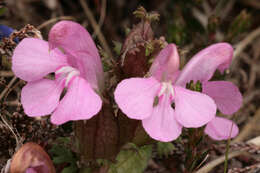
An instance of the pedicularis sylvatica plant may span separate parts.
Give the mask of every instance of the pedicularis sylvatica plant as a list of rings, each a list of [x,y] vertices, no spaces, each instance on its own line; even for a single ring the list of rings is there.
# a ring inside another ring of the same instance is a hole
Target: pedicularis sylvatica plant
[[[152,149],[151,145],[159,141],[161,145],[174,141],[178,142],[188,136],[187,151],[194,149],[203,136],[207,135],[214,140],[224,140],[235,137],[238,133],[238,126],[228,118],[240,108],[242,101],[242,97],[237,87],[230,82],[221,80],[210,81],[217,70],[222,73],[231,65],[233,54],[233,49],[231,45],[223,42],[210,45],[194,55],[184,67],[180,69],[180,59],[178,47],[173,43],[167,43],[163,37],[155,39],[151,26],[151,22],[158,19],[158,13],[148,13],[140,7],[134,14],[142,20],[128,34],[118,56],[101,58],[98,50],[88,31],[78,23],[70,21],[60,21],[53,26],[49,33],[48,41],[34,38],[26,38],[20,41],[13,53],[12,62],[12,69],[16,76],[28,83],[22,88],[21,99],[25,114],[31,117],[51,115],[50,122],[59,126],[73,120],[75,139],[75,146],[80,161],[75,170],[79,169],[87,171],[94,170],[101,166],[105,167],[107,172],[141,172],[145,169],[147,162],[151,156]],[[190,155],[186,151],[187,157],[186,169],[191,171],[195,168],[193,162],[199,153]],[[129,151],[135,154],[130,163],[123,162],[124,158],[130,159]],[[216,115],[217,110],[228,117]],[[106,72],[102,71],[105,66]],[[42,164],[46,165],[49,161]]]

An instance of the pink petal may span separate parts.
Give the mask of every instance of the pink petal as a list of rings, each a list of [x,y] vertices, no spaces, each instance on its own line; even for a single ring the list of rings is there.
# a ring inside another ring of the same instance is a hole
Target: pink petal
[[[39,39],[31,38],[24,38],[18,45],[15,49],[13,54],[12,61],[12,69],[15,74],[15,75],[24,80],[28,81],[32,81],[37,80],[42,78],[48,74],[55,71],[58,67],[68,64],[66,62],[66,57],[61,55],[56,49],[50,52],[49,50],[48,43],[45,41]]]
[[[50,169],[45,165],[44,166],[44,162],[43,165],[35,166],[36,167],[27,168],[25,173],[50,173]]]
[[[70,64],[75,66],[80,69],[82,73],[82,77],[88,80],[88,81],[94,89],[103,88],[103,79],[104,75],[100,57],[97,49],[94,42],[89,34],[86,29],[79,24],[71,21],[61,21],[54,25],[51,30],[49,34],[49,42],[51,49],[58,47],[60,47],[68,54]]]
[[[32,117],[37,116],[39,116],[51,114],[58,105],[60,96],[62,91],[63,91],[63,86],[58,84],[56,81],[46,79],[42,79],[37,81],[29,82],[23,87],[21,94],[21,102],[23,106],[24,110],[27,115]]]
[[[200,127],[206,124],[214,118],[216,113],[216,105],[212,99],[208,96],[202,93],[189,90],[176,86],[175,85],[174,91],[175,89],[175,94],[174,98],[175,104],[176,119],[179,123],[185,127],[190,128],[195,128]]]
[[[238,135],[239,130],[238,126],[232,121],[221,117],[215,117],[213,120],[208,123],[205,129],[205,133],[209,135],[209,136],[215,140],[223,140],[231,138],[233,138]]]
[[[239,90],[233,83],[226,81],[213,81],[211,82],[207,82],[203,83],[202,90],[203,88],[203,93],[204,93],[210,96],[214,100],[217,105],[218,109],[224,114],[226,114],[230,115],[234,113],[241,107],[242,103],[242,96]]]
[[[155,79],[152,77],[148,78],[132,78],[121,81],[117,86],[117,87],[114,93],[116,103],[117,103],[122,112],[126,114],[129,118],[142,120],[150,116],[153,110],[153,106],[154,100],[159,91],[160,87],[160,83]]]
[[[157,79],[159,81],[161,81],[161,79],[166,80],[171,79],[175,72],[178,71],[179,67],[179,57],[177,49],[175,44],[168,44],[165,48],[161,50],[161,51],[155,59],[150,69],[150,71],[151,75]]]
[[[171,141],[175,139],[180,135],[182,130],[182,126],[175,120],[175,113],[171,106],[170,100],[169,97],[164,95],[159,102],[159,104],[153,108],[153,110],[151,116],[147,118],[142,120],[142,123],[145,130],[149,135],[152,138],[163,142],[167,142]]]
[[[29,168],[25,170],[27,171],[24,173],[37,173],[35,169],[33,168]]]
[[[103,70],[102,68],[100,59],[96,59],[92,56],[85,52],[81,51],[82,52],[75,52],[77,59],[77,66],[80,71],[82,77],[86,79],[91,86],[93,88],[97,90],[101,89],[102,91],[104,81],[104,77]]]
[[[96,93],[87,82],[86,80],[80,77],[75,77],[71,82],[68,87],[68,90],[64,97],[61,101],[57,108],[54,112],[51,117],[51,122],[55,124],[59,125],[71,120],[84,120],[92,118],[95,115],[100,111],[102,105],[102,101],[100,97]]]
[[[86,29],[79,24],[75,22],[71,21],[61,21],[57,23],[51,28],[49,35],[49,41],[50,47],[51,49],[59,47],[64,49],[65,51],[70,53],[73,55],[74,52],[81,51],[85,51],[89,54],[95,58],[99,58],[98,50],[97,49],[94,42],[89,34]]]
[[[185,66],[181,73],[176,82],[177,85],[185,86],[186,84],[192,80],[195,82],[199,80],[199,81],[203,82],[208,81],[213,75],[217,68],[218,69],[222,72],[227,68],[228,68],[232,60],[233,54],[233,49],[231,45],[227,43],[218,43],[213,45],[212,45],[204,49],[195,55]]]

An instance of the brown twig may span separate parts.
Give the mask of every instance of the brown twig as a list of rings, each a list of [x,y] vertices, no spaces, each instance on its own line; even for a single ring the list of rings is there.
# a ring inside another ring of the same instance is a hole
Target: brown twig
[[[228,0],[226,5],[224,6],[223,11],[222,9],[220,14],[219,14],[222,20],[223,19],[227,16],[228,16],[228,15],[233,8],[233,7],[236,2],[236,0]]]
[[[53,18],[46,21],[37,27],[38,31],[39,30],[47,26],[60,20],[75,20],[75,18],[71,16],[61,16],[59,17]]]
[[[258,163],[250,166],[248,166],[244,168],[234,168],[229,170],[228,173],[248,173],[250,171],[254,170],[256,171],[255,173],[257,173],[257,171],[256,170],[259,170],[260,168],[260,163]]]
[[[235,44],[235,48],[236,48],[234,52],[234,58],[238,57],[240,54],[247,46],[249,44],[256,38],[259,36],[260,36],[260,27],[259,27],[253,31],[249,34],[247,36],[244,40],[240,41],[236,46]]]
[[[91,25],[96,33],[99,40],[102,46],[105,50],[109,56],[110,57],[111,57],[112,59],[113,55],[104,36],[100,30],[100,28],[95,19],[85,0],[80,0],[80,3],[84,11],[84,12],[89,20]]]
[[[101,7],[101,11],[99,20],[98,24],[99,28],[101,28],[104,22],[106,14],[106,7],[107,1],[106,0],[102,0]],[[97,30],[96,29],[92,35],[92,36],[94,39],[97,33]]]
[[[0,76],[5,77],[10,77],[14,76],[14,73],[11,71],[0,71]]]
[[[4,105],[10,106],[13,106],[17,107],[21,106],[21,103],[17,100],[13,100],[15,101],[6,101],[5,100]]]
[[[5,89],[1,92],[0,97],[0,102],[4,96],[15,82],[17,78],[17,77],[14,76]]]
[[[11,132],[15,138],[16,142],[16,149],[20,148],[20,147],[22,144],[21,140],[17,137],[21,135],[18,134],[18,136],[16,135],[13,129],[6,119],[3,114],[0,113],[0,115],[1,119],[6,127],[8,127],[8,128]]]
[[[257,90],[254,90],[250,92],[248,92],[248,93],[244,95],[243,102],[244,106],[245,105],[252,101],[256,96],[260,95],[260,89],[255,89]]]
[[[260,9],[260,1],[258,0],[241,0],[241,2],[254,8],[259,9]]]
[[[206,15],[198,9],[194,7],[192,10],[192,12],[194,16],[201,24],[204,28],[207,28],[208,20],[208,16]]]

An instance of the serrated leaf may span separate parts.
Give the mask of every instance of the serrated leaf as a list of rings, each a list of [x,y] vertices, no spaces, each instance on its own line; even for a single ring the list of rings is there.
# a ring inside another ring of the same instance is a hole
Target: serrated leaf
[[[175,148],[173,144],[169,142],[158,142],[157,145],[157,151],[160,157],[165,156],[169,156],[167,155],[171,154],[174,149]]]
[[[140,149],[137,148],[125,150],[121,150],[116,159],[117,161],[117,163],[111,165],[109,170],[108,173],[142,173],[145,169],[147,166],[148,162],[151,157],[152,151],[152,145],[147,145],[145,146],[138,148]]]

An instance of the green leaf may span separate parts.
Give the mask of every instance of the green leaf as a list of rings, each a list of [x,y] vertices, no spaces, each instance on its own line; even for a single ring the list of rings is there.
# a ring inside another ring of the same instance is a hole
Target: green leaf
[[[50,153],[52,153],[54,155],[62,155],[67,152],[67,150],[64,146],[58,145],[54,144],[56,145],[52,145],[54,146],[50,149]]]
[[[71,143],[70,142],[70,137],[58,137],[57,140],[57,142],[67,144]]]
[[[158,142],[157,145],[157,151],[160,157],[165,156],[167,157],[170,153],[171,154],[174,149],[175,148],[173,144],[169,142]]]
[[[74,164],[72,164],[72,165],[63,169],[61,173],[77,173],[78,171],[78,169],[76,165]]]
[[[125,150],[121,150],[116,159],[117,163],[111,165],[109,170],[108,173],[142,173],[145,169],[147,166],[148,162],[151,157],[152,151],[152,145],[148,145],[138,148],[136,147],[132,149]]]
[[[76,161],[76,159],[71,151],[65,147],[61,145],[53,145],[53,146],[50,151],[50,152],[53,156],[53,162],[54,164],[69,163],[75,163]]]
[[[60,155],[62,156],[53,157],[53,163],[56,164],[68,163],[72,163],[75,162],[74,158],[70,157],[69,155],[68,157],[65,155]]]
[[[79,172],[80,173],[92,173],[93,172],[91,168],[87,168],[83,167],[85,168],[81,168]]]
[[[0,8],[0,16],[1,16],[5,13],[7,9],[3,7],[4,8]]]

